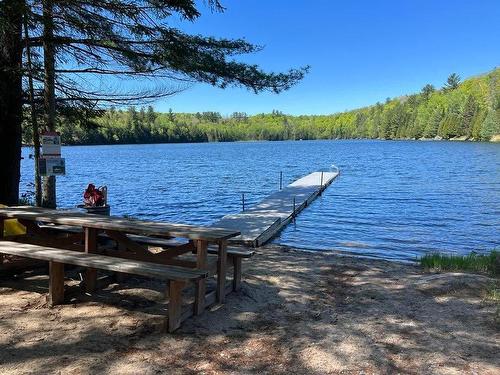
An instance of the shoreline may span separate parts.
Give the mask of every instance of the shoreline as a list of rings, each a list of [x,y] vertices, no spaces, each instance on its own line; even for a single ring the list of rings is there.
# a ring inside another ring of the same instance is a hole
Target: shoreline
[[[480,275],[457,273],[428,273],[416,266],[381,260],[371,260],[320,253],[308,253],[271,244],[258,249],[256,255],[244,264],[243,289],[230,295],[224,305],[214,306],[198,317],[188,320],[176,334],[162,334],[158,329],[164,315],[163,284],[133,277],[123,285],[113,284],[89,296],[71,292],[67,304],[47,309],[44,299],[46,276],[36,274],[10,279],[0,278],[0,325],[0,373],[22,373],[113,374],[199,373],[214,374],[262,373],[279,374],[300,374],[375,373],[447,374],[464,373],[496,374],[500,369],[500,317],[497,305],[485,299],[484,291],[495,279]]]
[[[75,146],[116,146],[121,145],[125,146],[136,145],[151,145],[174,144],[195,144],[218,143],[247,143],[270,142],[296,142],[319,141],[404,141],[427,142],[442,142],[479,143],[486,143],[491,144],[500,143],[500,135],[494,135],[490,141],[483,140],[465,139],[447,139],[425,138],[414,139],[408,138],[396,138],[392,139],[374,138],[341,138],[325,139],[321,138],[315,139],[305,139],[295,140],[291,139],[279,140],[233,140],[235,141],[227,140],[191,142],[173,142],[129,143],[80,143],[70,144],[64,143],[61,145],[66,147]],[[22,147],[35,147],[31,144],[23,144]]]

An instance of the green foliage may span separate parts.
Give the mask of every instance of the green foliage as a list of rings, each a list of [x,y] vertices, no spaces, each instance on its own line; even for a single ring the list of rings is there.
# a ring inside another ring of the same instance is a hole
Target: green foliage
[[[389,100],[384,104],[378,103],[372,106],[351,111],[329,115],[299,116],[289,116],[278,110],[274,110],[270,113],[250,116],[243,112],[236,112],[225,118],[219,112],[187,113],[175,113],[171,110],[166,113],[155,113],[152,107],[120,109],[112,108],[90,121],[94,126],[88,129],[88,119],[84,124],[76,117],[71,121],[64,118],[59,119],[58,128],[62,135],[63,142],[70,144],[145,143],[172,142],[205,142],[249,140],[345,139],[350,138],[412,139],[441,137],[445,139],[462,136],[477,140],[489,140],[494,134],[500,134],[500,68],[487,74],[466,80],[453,90],[432,90],[427,84],[422,93]],[[27,141],[30,133],[29,128],[25,127]]]
[[[482,124],[480,134],[482,139],[490,139],[493,135],[500,134],[500,111],[496,110],[490,110],[486,116]]]
[[[473,272],[486,273],[497,276],[500,276],[500,252],[496,250],[492,250],[489,254],[481,255],[474,252],[464,256],[456,255],[447,255],[438,253],[428,254],[419,259],[421,266],[427,269],[431,269],[441,271],[468,271]]]
[[[423,87],[421,92],[424,99],[427,100],[430,96],[435,90],[435,88],[432,84],[428,84]]]
[[[446,83],[443,88],[443,89],[447,91],[451,90],[455,90],[459,86],[460,82],[461,79],[459,75],[455,73],[452,73],[448,78]]]

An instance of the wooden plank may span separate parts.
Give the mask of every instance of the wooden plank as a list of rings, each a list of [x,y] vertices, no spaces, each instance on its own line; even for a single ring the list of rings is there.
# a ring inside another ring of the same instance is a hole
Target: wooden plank
[[[58,238],[43,237],[27,235],[21,235],[17,236],[12,236],[5,238],[5,240],[25,243],[43,246],[58,248],[69,250],[79,251],[84,252],[84,245],[72,243],[69,241],[63,240],[65,241],[60,242]]]
[[[84,243],[85,253],[89,254],[97,252],[97,231],[93,228],[84,228]],[[94,268],[87,268],[85,273],[84,280],[85,289],[87,292],[91,292],[95,290],[97,278],[97,270]]]
[[[168,316],[168,332],[173,332],[180,327],[181,323],[182,301],[182,291],[185,285],[185,282],[179,281],[169,281],[169,293]]]
[[[240,231],[241,235],[229,239],[230,242],[242,243],[256,247],[264,244],[279,233],[297,214],[309,204],[323,191],[332,183],[339,173],[337,172],[314,172],[299,179],[286,187],[282,190],[274,193],[263,200],[257,205],[237,214],[228,215],[224,216],[221,220],[213,224],[216,227],[222,227],[235,230]]]
[[[41,229],[53,232],[67,233],[71,233],[75,234],[79,233],[83,233],[83,229],[81,227],[64,225],[44,224],[40,224],[39,226]]]
[[[208,271],[204,270],[188,269],[179,267],[112,257],[98,254],[83,253],[67,250],[22,243],[7,241],[0,241],[0,253],[14,255],[29,258],[75,265],[105,270],[132,274],[164,280],[175,280],[180,281],[191,280],[195,281],[204,278],[208,277]]]
[[[216,292],[217,302],[223,303],[225,299],[225,287],[227,267],[227,245],[226,241],[221,241],[218,245],[217,273],[217,285]]]
[[[49,261],[49,286],[48,303],[50,306],[54,306],[58,304],[62,304],[64,300],[64,265],[65,264],[53,261]]]
[[[194,315],[199,315],[204,311],[205,307],[206,281],[204,280],[197,280],[195,287],[195,294]],[[201,270],[205,270],[207,267],[207,256],[208,258],[207,249],[208,245],[206,241],[198,240],[195,242],[197,254],[196,252],[197,260],[197,269]]]
[[[230,256],[245,258],[249,258],[253,256],[256,252],[253,250],[249,250],[237,249],[233,247],[234,248],[227,248],[227,255]],[[209,255],[210,254],[216,254],[218,253],[218,249],[210,248],[208,250]]]
[[[182,237],[192,239],[201,239],[209,241],[216,241],[233,237],[239,235],[239,232],[231,229],[195,226],[191,225],[159,222],[148,221],[114,216],[107,216],[92,214],[58,210],[35,207],[13,207],[9,208],[0,208],[0,217],[21,219],[31,221],[36,221],[64,225],[84,227],[106,230],[113,230],[132,234],[168,237]]]
[[[164,251],[159,253],[143,252],[140,253],[126,250],[107,249],[99,253],[101,254],[118,258],[130,259],[135,260],[167,265],[171,265],[183,267],[197,269],[197,263],[195,259],[176,258],[172,258],[168,253],[168,251]],[[207,269],[210,273],[214,268],[214,275],[216,272],[216,260],[210,259]]]
[[[162,247],[172,247],[181,245],[184,243],[180,243],[177,239],[173,238],[163,238],[143,236],[131,234],[127,235],[127,237],[128,237],[135,242],[142,244],[145,244],[153,246]]]

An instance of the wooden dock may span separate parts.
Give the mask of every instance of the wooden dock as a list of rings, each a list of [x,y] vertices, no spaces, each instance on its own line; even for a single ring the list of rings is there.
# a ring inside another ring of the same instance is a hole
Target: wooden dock
[[[283,189],[272,194],[258,204],[239,213],[224,216],[221,220],[214,223],[214,227],[231,229],[241,232],[241,235],[230,239],[230,242],[240,243],[257,247],[261,246],[278,234],[290,221],[328,187],[339,174],[339,171],[333,172],[314,172],[297,180]]]

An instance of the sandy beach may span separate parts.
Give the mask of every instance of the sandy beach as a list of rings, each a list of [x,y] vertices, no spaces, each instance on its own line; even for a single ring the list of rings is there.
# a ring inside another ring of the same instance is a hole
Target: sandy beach
[[[213,307],[201,316],[187,320],[175,334],[160,333],[160,328],[165,310],[162,283],[134,278],[123,284],[112,284],[90,296],[68,292],[66,304],[50,309],[46,307],[47,278],[43,272],[27,273],[15,278],[3,275],[0,280],[0,374],[217,374],[358,374],[401,373],[418,374],[500,374],[500,326],[498,306],[485,298],[486,289],[499,281],[485,276],[456,273],[428,273],[413,265],[319,253],[308,253],[273,245],[258,249],[256,255],[244,265],[244,281],[241,291],[229,295],[225,305]]]

